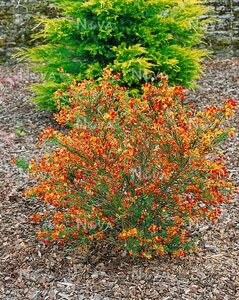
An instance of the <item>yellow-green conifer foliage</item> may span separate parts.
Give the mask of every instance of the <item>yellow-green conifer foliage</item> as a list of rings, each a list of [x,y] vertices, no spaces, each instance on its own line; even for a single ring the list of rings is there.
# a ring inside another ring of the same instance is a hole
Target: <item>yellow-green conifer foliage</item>
[[[201,18],[207,10],[195,0],[176,1],[171,0],[52,0],[63,12],[61,17],[52,19],[46,18],[40,20],[43,26],[41,30],[33,36],[42,42],[33,48],[21,51],[19,55],[31,61],[35,70],[44,74],[44,82],[33,87],[36,94],[35,101],[41,109],[54,109],[54,92],[60,87],[70,81],[72,76],[79,80],[99,77],[105,67],[110,68],[114,71],[122,73],[123,82],[132,88],[136,88],[153,76],[161,72],[168,75],[170,84],[188,86],[200,75],[200,62],[207,52],[197,47],[201,40],[204,30],[204,22]],[[59,73],[59,68],[65,70]]]

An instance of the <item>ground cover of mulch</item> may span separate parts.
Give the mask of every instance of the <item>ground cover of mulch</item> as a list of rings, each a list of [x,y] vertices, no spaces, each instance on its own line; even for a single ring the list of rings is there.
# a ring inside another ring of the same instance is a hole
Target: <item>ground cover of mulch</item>
[[[43,128],[57,126],[54,122],[50,113],[37,111],[29,101],[30,92],[26,91],[29,84],[37,80],[36,76],[24,65],[17,65],[12,67],[0,66],[0,230],[0,299],[9,300],[45,299],[66,299],[70,300],[101,299],[141,299],[176,300],[187,299],[234,300],[239,299],[239,246],[238,242],[239,222],[239,215],[238,196],[232,202],[222,205],[223,213],[218,223],[213,225],[205,222],[193,228],[192,235],[201,236],[200,249],[198,253],[189,255],[181,259],[166,257],[150,261],[133,261],[121,254],[115,253],[105,245],[93,251],[87,256],[67,251],[56,246],[48,247],[38,242],[36,238],[37,227],[28,221],[32,213],[42,209],[41,203],[36,200],[31,200],[23,198],[23,190],[31,183],[26,175],[9,161],[14,157],[28,159],[41,155],[41,150],[35,147],[38,135]],[[188,92],[191,101],[195,103],[197,107],[204,107],[210,104],[219,104],[224,100],[232,97],[239,100],[239,58],[219,59],[205,62],[205,74],[199,82],[199,88]],[[222,147],[230,159],[228,165],[233,178],[238,184],[239,162],[239,140],[238,135],[234,140],[230,140]],[[239,120],[237,115],[230,124],[239,130]]]

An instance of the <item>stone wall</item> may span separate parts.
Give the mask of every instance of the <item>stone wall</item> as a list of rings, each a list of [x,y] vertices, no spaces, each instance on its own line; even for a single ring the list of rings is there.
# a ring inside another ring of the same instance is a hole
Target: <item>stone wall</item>
[[[43,0],[0,0],[0,62],[10,62],[14,60],[10,57],[20,48],[29,46],[32,44],[31,37],[31,30],[37,24],[33,17],[46,16],[56,16],[56,11],[52,5]]]
[[[33,16],[52,15],[56,15],[56,11],[53,6],[48,4],[43,0],[0,0],[0,62],[12,62],[11,55],[22,47],[30,46],[32,42],[30,38],[31,29],[34,25]],[[207,0],[208,4],[212,7],[215,14],[215,22],[209,25],[209,33],[206,40],[212,50],[213,49],[217,55],[235,56],[239,56],[239,0]]]
[[[239,56],[239,0],[206,0],[208,4],[212,9],[212,16],[214,20],[208,27],[209,32],[206,40],[210,48],[219,56]]]

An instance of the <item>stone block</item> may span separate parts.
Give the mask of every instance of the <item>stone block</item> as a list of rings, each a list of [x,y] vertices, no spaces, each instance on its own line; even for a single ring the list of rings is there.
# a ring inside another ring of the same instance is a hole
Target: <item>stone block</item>
[[[11,56],[11,54],[19,48],[32,45],[31,36],[31,30],[33,27],[33,16],[46,15],[52,17],[56,16],[58,13],[54,7],[53,3],[47,3],[42,0],[0,0],[0,62],[8,60]],[[210,48],[220,55],[224,53],[232,55],[238,55],[239,49],[238,41],[239,31],[239,0],[207,0],[207,4],[211,9],[210,15],[214,17],[214,22],[207,25],[208,35],[205,39],[207,41]]]

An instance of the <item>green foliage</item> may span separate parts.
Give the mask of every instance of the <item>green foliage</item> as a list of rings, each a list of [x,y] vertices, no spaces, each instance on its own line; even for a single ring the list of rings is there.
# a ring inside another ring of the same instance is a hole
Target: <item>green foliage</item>
[[[44,82],[35,86],[36,102],[41,109],[54,109],[53,92],[59,88],[64,80],[59,75],[58,68],[63,68],[65,72],[71,74],[78,80],[100,77],[102,70],[106,67],[123,74],[123,82],[135,89],[156,74],[162,72],[167,74],[172,85],[178,84],[188,86],[197,78],[200,72],[200,61],[208,52],[195,48],[201,41],[205,21],[200,21],[200,17],[207,11],[197,0],[176,1],[172,0],[80,0],[52,0],[63,12],[61,18],[50,19],[48,18],[40,19],[43,28],[33,38],[44,42],[30,49],[21,51],[19,55],[30,60],[37,71],[44,73]]]
[[[29,165],[28,162],[22,159],[16,159],[15,163],[17,166],[25,171],[29,169]]]

